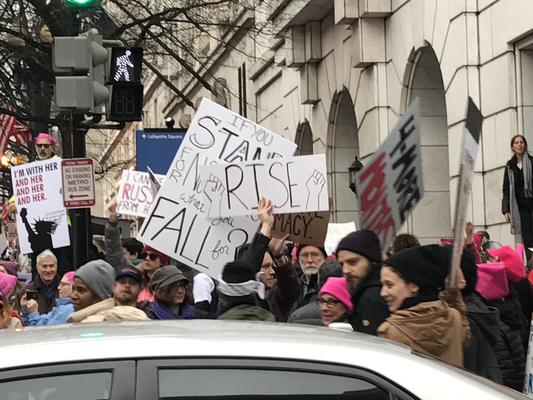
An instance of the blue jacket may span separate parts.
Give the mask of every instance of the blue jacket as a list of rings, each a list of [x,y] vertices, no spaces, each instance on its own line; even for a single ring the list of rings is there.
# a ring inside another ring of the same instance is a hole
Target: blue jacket
[[[67,323],[69,317],[74,311],[74,310],[70,296],[65,298],[60,298],[56,299],[56,305],[49,313],[45,314],[39,314],[38,312],[34,312],[28,315],[28,326],[37,326],[52,325],[63,324]]]

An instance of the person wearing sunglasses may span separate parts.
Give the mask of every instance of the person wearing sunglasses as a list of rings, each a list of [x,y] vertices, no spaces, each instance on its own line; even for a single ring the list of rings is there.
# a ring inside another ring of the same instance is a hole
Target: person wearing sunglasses
[[[14,276],[0,272],[0,329],[12,329],[21,328],[22,324],[17,314],[7,300],[10,296],[15,286],[17,280]]]
[[[348,284],[346,278],[342,277],[329,277],[320,289],[319,295],[317,301],[319,306],[321,318],[324,325],[327,326],[334,322],[348,322],[347,314],[353,307],[350,294],[348,288]]]
[[[177,267],[172,265],[166,265],[156,270],[153,274],[150,282],[150,286],[154,294],[154,302],[145,301],[137,306],[143,310],[150,319],[166,320],[179,319],[195,319],[195,314],[188,289],[189,281]]]
[[[155,300],[154,292],[150,284],[150,281],[154,273],[163,266],[170,264],[170,257],[149,246],[145,246],[143,250],[144,260],[138,267],[143,271],[144,277],[142,289],[136,302],[141,303],[146,301],[150,302],[154,302]]]
[[[59,158],[55,153],[55,147],[57,144],[57,140],[51,135],[45,132],[41,132],[35,137],[34,141],[36,149],[37,157],[38,155],[39,160],[46,160],[54,158]]]

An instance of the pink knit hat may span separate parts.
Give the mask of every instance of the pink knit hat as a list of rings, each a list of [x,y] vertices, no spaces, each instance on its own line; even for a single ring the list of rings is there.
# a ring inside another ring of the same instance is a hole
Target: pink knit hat
[[[348,284],[346,278],[342,277],[329,277],[321,288],[319,294],[319,298],[324,294],[328,294],[334,297],[345,305],[348,310],[352,310],[352,305],[351,296],[348,289]]]
[[[72,285],[74,282],[75,272],[73,271],[68,271],[70,272],[66,272],[63,276],[63,278],[66,278]]]
[[[526,277],[526,269],[521,254],[519,254],[509,246],[507,245],[496,249],[487,249],[487,251],[492,257],[496,257],[505,264],[507,271],[507,276],[510,282],[518,282]]]
[[[16,284],[17,280],[15,276],[3,273],[0,272],[0,292],[6,300],[7,299],[9,298]]]
[[[34,140],[35,144],[41,143],[44,141],[48,142],[52,145],[56,145],[57,144],[57,140],[51,135],[45,132],[40,132],[35,138]]]

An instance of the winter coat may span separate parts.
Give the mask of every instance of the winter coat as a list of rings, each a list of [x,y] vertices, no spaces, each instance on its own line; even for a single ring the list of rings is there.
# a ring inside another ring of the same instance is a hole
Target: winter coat
[[[218,316],[218,319],[227,320],[251,320],[264,321],[275,322],[275,318],[273,314],[266,310],[260,307],[254,305],[248,304],[241,304],[230,308],[225,312]]]
[[[469,343],[464,352],[464,367],[468,370],[502,385],[503,381],[495,351],[500,335],[500,324],[499,313],[496,308],[487,306],[475,292],[464,297],[471,334],[471,338]]]
[[[315,325],[322,326],[323,324],[318,303],[316,302],[312,302],[295,310],[290,316],[288,320],[289,323],[295,323],[302,324]]]
[[[533,198],[525,198],[524,185],[523,172],[517,165],[517,159],[514,155],[507,163],[504,173],[502,189],[502,214],[511,213],[510,194],[510,186],[508,172],[510,169],[513,173],[514,177],[514,184],[515,196],[519,209],[533,209]],[[527,154],[532,164],[533,166],[533,158],[531,155]]]
[[[192,319],[196,318],[197,311],[194,306],[184,302],[180,308],[178,315],[177,314],[175,319],[181,320],[184,319]],[[153,309],[154,303],[152,302],[144,301],[136,306],[145,313],[149,319],[155,320],[160,319],[154,312]]]
[[[135,266],[123,254],[122,246],[120,229],[117,223],[113,224],[107,221],[105,228],[104,235],[104,243],[105,261],[112,265],[117,272],[118,273],[120,269],[126,266]]]
[[[352,297],[353,308],[350,322],[355,331],[373,335],[377,335],[377,329],[386,319],[390,313],[387,305],[380,294],[381,289],[380,274],[380,266],[373,265],[367,276],[361,281]]]
[[[56,274],[56,276],[51,284],[47,286],[43,283],[38,275],[37,275],[31,282],[24,286],[22,288],[17,294],[17,298],[15,307],[18,311],[22,311],[20,303],[21,299],[27,290],[38,292],[37,296],[38,310],[39,314],[46,314],[51,311],[55,304],[55,301],[58,297],[58,292],[57,288],[61,279]]]
[[[460,293],[457,289],[449,292],[445,299],[449,301],[440,300],[421,302],[411,307],[394,311],[378,329],[378,335],[407,345],[417,352],[432,356],[459,367],[463,367],[463,353],[469,339],[469,329],[465,305],[462,300]]]
[[[265,301],[260,304],[270,311],[275,317],[277,321],[286,322],[289,316],[294,303],[297,300],[300,289],[297,273],[289,258],[286,258],[285,262],[282,266],[279,260],[274,260],[273,268],[276,276],[276,281],[271,288],[266,289]],[[260,271],[264,256],[268,249],[270,238],[260,233],[256,233],[249,247],[239,259],[247,263],[252,266],[256,272]]]
[[[28,326],[38,326],[53,325],[64,324],[68,322],[68,319],[73,312],[74,314],[74,308],[70,297],[56,299],[56,305],[49,313],[45,314],[40,314],[37,312],[30,313],[28,316]]]
[[[496,355],[503,378],[503,383],[507,386],[521,392],[524,384],[526,353],[522,339],[521,332],[524,327],[523,317],[521,312],[512,301],[501,300],[488,303],[499,310],[500,320],[499,339],[496,348]]]
[[[120,306],[113,298],[109,298],[91,305],[72,314],[67,322],[79,322],[83,323],[109,321],[119,322],[120,321],[134,321],[149,320],[145,313],[135,307],[127,306]]]

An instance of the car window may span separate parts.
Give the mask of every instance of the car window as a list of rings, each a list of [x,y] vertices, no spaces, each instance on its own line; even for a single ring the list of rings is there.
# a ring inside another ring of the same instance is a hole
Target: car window
[[[110,396],[112,377],[112,372],[98,372],[96,373],[91,373],[60,375],[49,376],[0,382],[0,397],[4,400],[110,400]]]
[[[195,400],[230,400],[251,399],[258,400],[262,399],[291,400],[327,400],[331,399],[360,400],[390,400],[387,392],[371,383],[357,378],[316,373],[283,370],[251,369],[215,369],[193,368],[191,369],[158,369],[159,399],[164,400],[183,400],[195,398]]]

